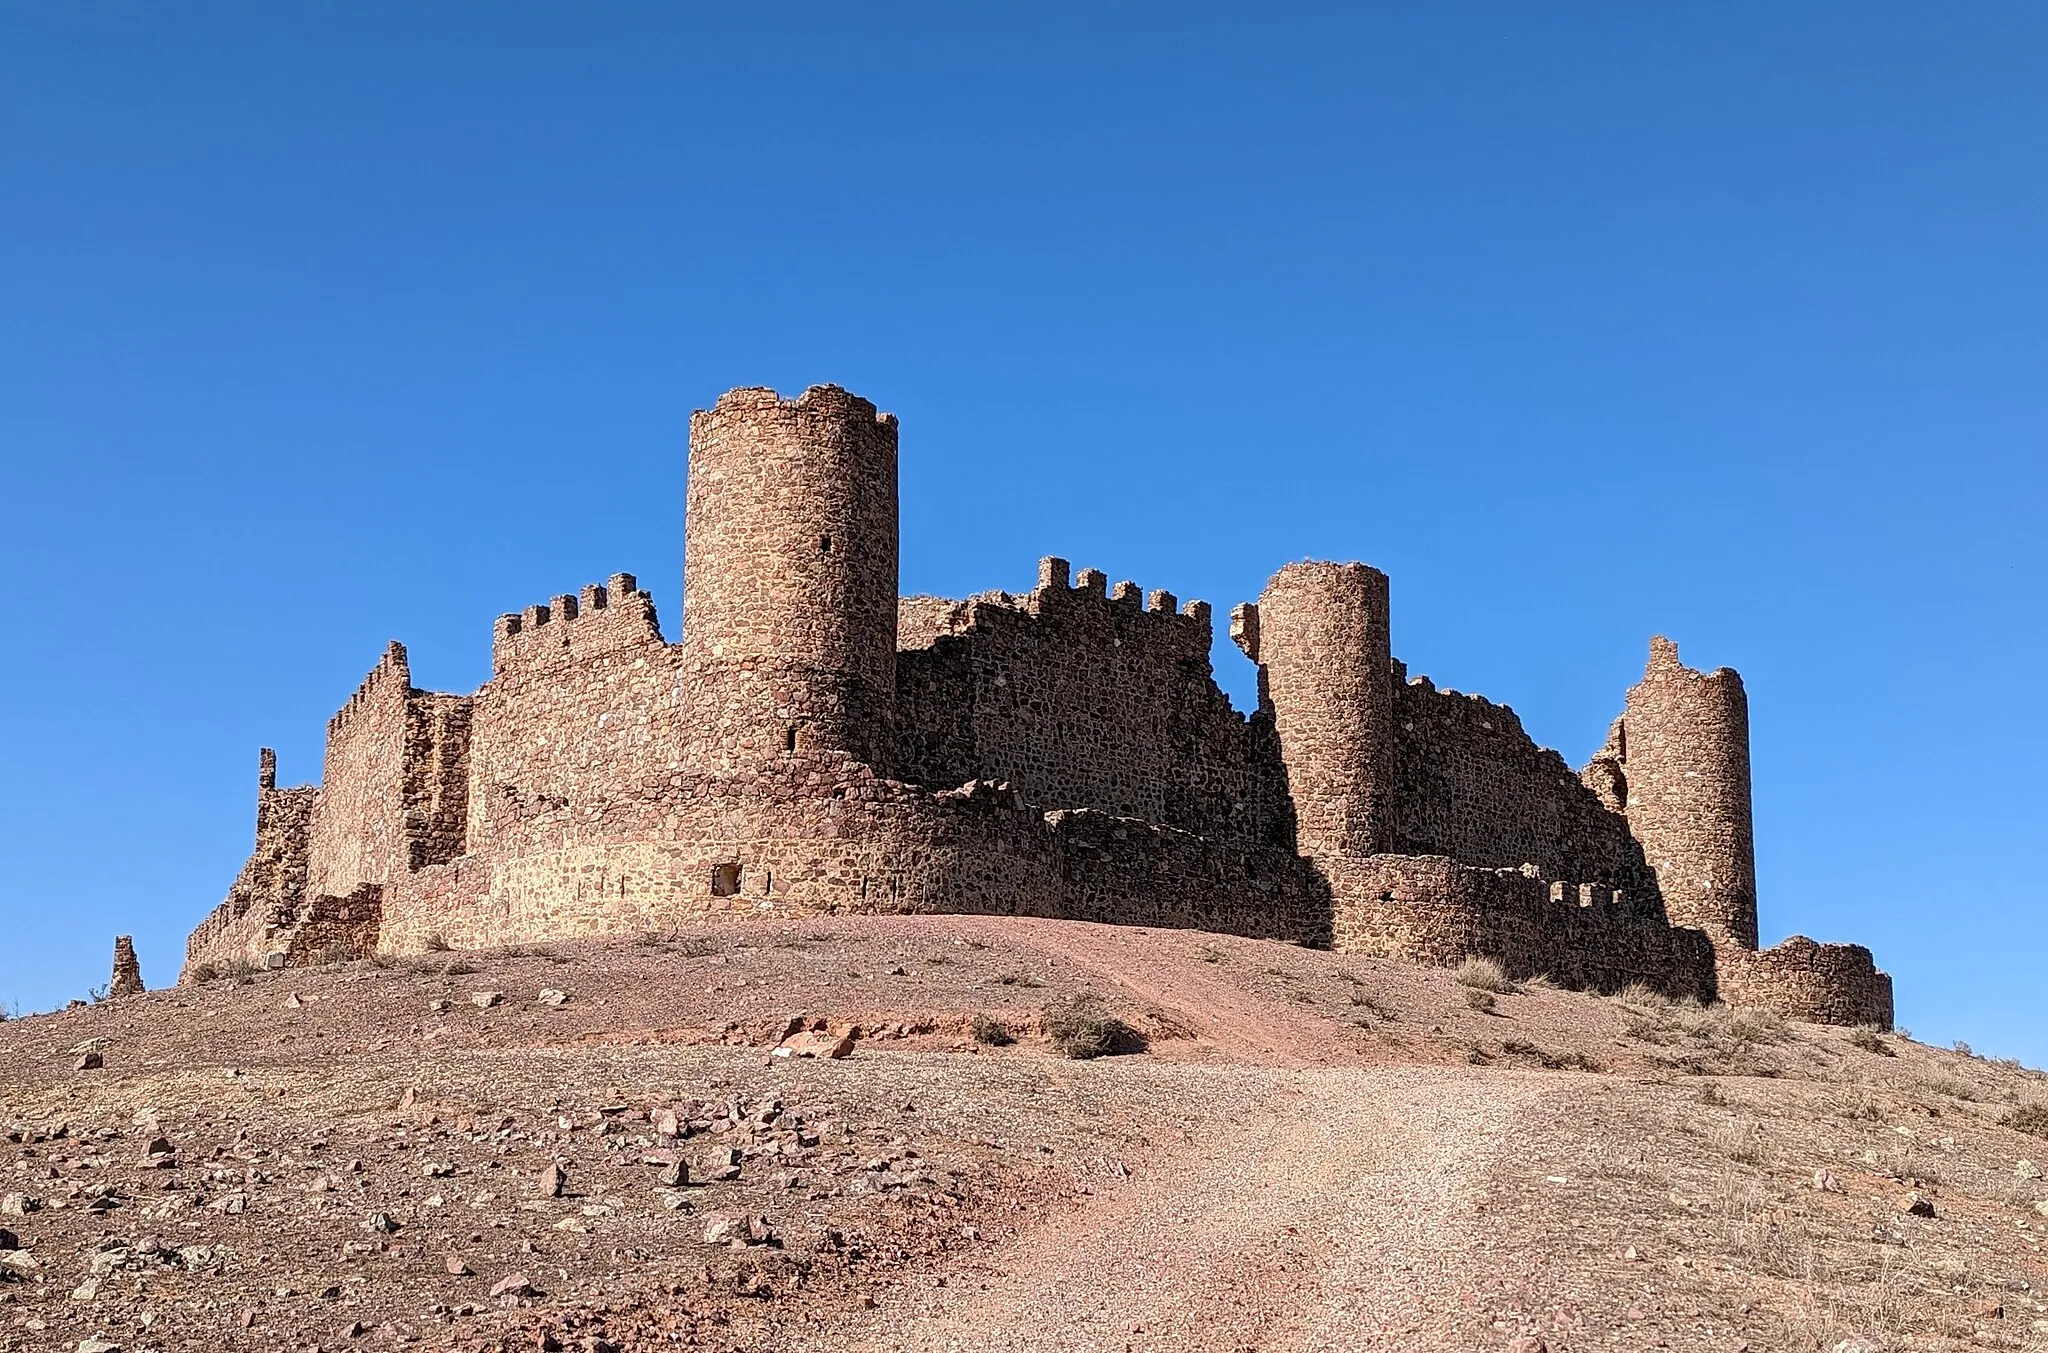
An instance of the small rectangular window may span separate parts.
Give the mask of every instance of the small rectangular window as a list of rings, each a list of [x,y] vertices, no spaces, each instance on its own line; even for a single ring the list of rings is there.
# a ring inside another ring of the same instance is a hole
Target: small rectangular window
[[[712,872],[711,887],[712,895],[716,897],[730,897],[739,895],[741,883],[741,866],[736,862],[716,864]]]

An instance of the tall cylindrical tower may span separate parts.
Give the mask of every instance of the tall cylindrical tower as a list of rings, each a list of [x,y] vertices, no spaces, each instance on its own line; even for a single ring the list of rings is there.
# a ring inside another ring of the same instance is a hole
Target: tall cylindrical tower
[[[845,390],[827,384],[787,401],[768,388],[737,388],[692,417],[685,533],[684,659],[697,688],[689,694],[709,760],[729,767],[814,751],[844,752],[873,765],[886,753],[894,700],[898,569],[897,426],[895,418]]]
[[[1298,851],[1308,857],[1374,854],[1387,846],[1392,752],[1392,683],[1388,576],[1365,565],[1305,562],[1287,565],[1271,578],[1244,630],[1244,647],[1261,668],[1262,699],[1270,705],[1296,817]]]
[[[1726,667],[1707,674],[1681,665],[1676,645],[1661,636],[1654,638],[1644,679],[1628,691],[1619,736],[1628,821],[1658,879],[1667,915],[1673,924],[1702,929],[1717,943],[1755,950],[1759,944],[1746,694],[1739,674]]]

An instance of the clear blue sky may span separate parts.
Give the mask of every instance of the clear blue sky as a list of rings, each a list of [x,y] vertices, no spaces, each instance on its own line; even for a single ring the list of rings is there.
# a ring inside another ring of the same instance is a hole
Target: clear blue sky
[[[905,590],[1025,589],[1045,552],[1228,607],[1294,557],[1363,558],[1393,575],[1396,648],[1416,672],[1514,704],[1533,734],[1579,762],[1596,747],[1658,631],[1697,666],[1736,665],[1751,689],[1764,933],[1866,941],[1898,981],[1900,1019],[1921,1036],[2047,1063],[2043,605],[2048,543],[2048,12],[2033,4],[1104,6],[254,3],[51,3],[0,4],[0,553],[11,601],[0,680],[0,1000],[43,1009],[104,980],[112,934],[134,931],[150,981],[173,978],[185,932],[221,898],[249,846],[257,746],[277,746],[286,783],[318,778],[324,722],[392,637],[408,643],[421,685],[467,691],[487,677],[491,618],[624,568],[655,592],[675,638],[687,414],[735,384],[843,383],[902,416]],[[1243,706],[1251,672],[1224,644],[1217,671]]]

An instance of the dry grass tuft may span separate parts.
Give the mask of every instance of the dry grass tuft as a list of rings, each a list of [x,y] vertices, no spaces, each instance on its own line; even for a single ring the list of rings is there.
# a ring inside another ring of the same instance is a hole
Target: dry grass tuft
[[[1852,1046],[1869,1053],[1887,1057],[1896,1057],[1896,1051],[1880,1035],[1880,1031],[1873,1026],[1859,1026],[1848,1033],[1847,1040]]]
[[[1453,970],[1453,976],[1458,983],[1473,990],[1497,994],[1514,994],[1518,989],[1497,961],[1487,957],[1475,955],[1466,958]]]
[[[2048,1103],[2037,1102],[2013,1109],[2002,1119],[2002,1125],[2013,1130],[2048,1139]]]
[[[1474,988],[1466,990],[1465,997],[1468,1007],[1477,1012],[1484,1014],[1496,1013],[1497,997],[1490,991]]]
[[[985,1013],[976,1013],[971,1024],[971,1034],[976,1042],[988,1046],[999,1047],[1012,1045],[1016,1040],[1014,1036],[1004,1024]]]

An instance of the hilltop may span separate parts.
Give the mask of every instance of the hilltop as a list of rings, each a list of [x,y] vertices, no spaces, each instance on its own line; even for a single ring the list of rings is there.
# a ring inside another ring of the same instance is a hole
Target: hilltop
[[[661,935],[248,972],[0,1024],[0,1228],[0,1349],[878,1349],[1897,1350],[2048,1347],[2048,1186],[2040,1177],[2048,1077],[1893,1035],[1789,1022],[1767,1012],[1681,1005],[1642,991],[1609,998],[1265,940],[1067,921],[947,916],[761,920]],[[1061,1055],[1054,1035],[1121,1049],[1090,1060]]]

